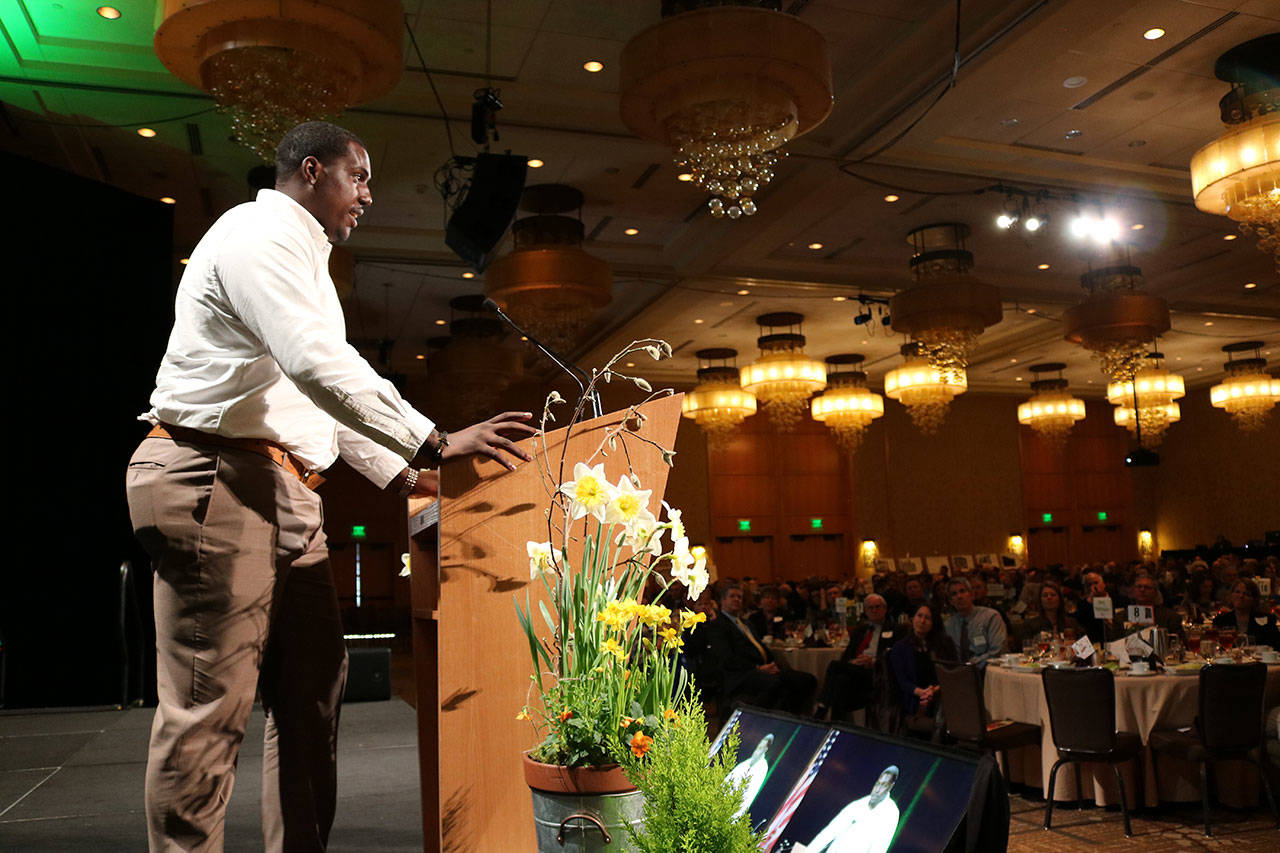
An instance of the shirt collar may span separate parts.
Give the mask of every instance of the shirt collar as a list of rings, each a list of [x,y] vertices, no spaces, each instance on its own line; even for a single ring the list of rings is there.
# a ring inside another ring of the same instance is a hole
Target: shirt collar
[[[294,199],[286,194],[273,189],[264,188],[259,190],[256,200],[259,204],[263,204],[281,211],[288,211],[306,230],[315,243],[327,254],[332,245],[328,240],[323,227],[315,217]]]

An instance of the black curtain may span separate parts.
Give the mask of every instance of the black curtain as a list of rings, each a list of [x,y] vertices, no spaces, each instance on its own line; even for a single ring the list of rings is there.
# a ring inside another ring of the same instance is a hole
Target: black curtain
[[[127,460],[147,429],[135,417],[145,409],[172,322],[172,291],[176,276],[172,250],[173,210],[168,205],[18,157],[0,154],[5,173],[18,183],[8,211],[3,260],[9,339],[8,441],[0,461],[10,520],[0,585],[0,633],[3,641],[4,705],[11,708],[114,704],[154,693],[154,656],[149,567],[131,532],[123,486]],[[121,562],[128,560],[135,566],[122,620]]]

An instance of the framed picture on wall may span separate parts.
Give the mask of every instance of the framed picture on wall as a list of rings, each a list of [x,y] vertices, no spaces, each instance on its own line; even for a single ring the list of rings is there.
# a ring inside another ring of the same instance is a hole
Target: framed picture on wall
[[[875,565],[875,570],[879,573],[888,573],[896,570],[896,561],[892,558],[877,558]]]
[[[898,569],[908,574],[918,574],[923,571],[923,567],[919,558],[905,557],[898,559]]]
[[[1001,563],[999,556],[992,553],[984,553],[973,555],[973,566],[979,568],[986,566],[994,567],[998,568]]]
[[[970,555],[952,555],[950,558],[950,568],[954,571],[966,571],[977,566]]]
[[[955,569],[955,565],[951,562],[952,558],[945,556],[929,556],[925,558],[925,564],[928,571],[932,574],[938,574],[944,566],[948,566],[952,569]]]

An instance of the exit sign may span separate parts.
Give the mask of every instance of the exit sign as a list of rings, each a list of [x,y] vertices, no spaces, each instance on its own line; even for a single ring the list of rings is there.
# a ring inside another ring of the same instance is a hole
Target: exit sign
[[[751,529],[751,519],[737,519],[737,529],[741,532],[749,532]]]
[[[353,525],[351,529],[351,539],[364,539],[367,537],[366,526],[364,525]]]
[[[1097,519],[1100,521],[1108,521],[1108,513],[1105,511],[1097,511]]]
[[[824,522],[822,518],[815,518],[810,518],[810,523],[811,529],[817,530],[821,530],[824,526]]]
[[[1041,517],[1044,523],[1050,523],[1053,521],[1053,517],[1052,513],[1044,512]]]

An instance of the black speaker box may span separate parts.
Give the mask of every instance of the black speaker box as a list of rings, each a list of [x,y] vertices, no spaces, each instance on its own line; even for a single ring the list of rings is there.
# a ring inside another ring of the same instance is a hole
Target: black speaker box
[[[464,199],[454,212],[446,225],[446,244],[462,259],[479,272],[487,266],[491,252],[501,239],[513,219],[525,184],[528,158],[518,155],[482,153],[477,156],[469,188]]]
[[[343,701],[348,702],[389,700],[391,696],[390,673],[390,649],[385,647],[373,648],[348,648],[349,665]]]

